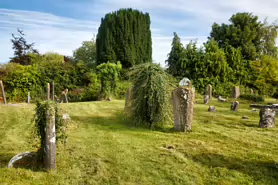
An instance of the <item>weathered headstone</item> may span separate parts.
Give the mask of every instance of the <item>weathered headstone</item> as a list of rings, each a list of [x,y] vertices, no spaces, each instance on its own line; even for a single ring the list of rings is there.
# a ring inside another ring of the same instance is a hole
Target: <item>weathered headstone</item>
[[[250,89],[250,94],[253,95],[254,93],[253,89]]]
[[[204,104],[208,104],[209,102],[209,95],[204,95]]]
[[[239,102],[238,101],[234,101],[233,103],[232,101],[231,108],[232,111],[237,111],[239,107]]]
[[[132,88],[131,87],[127,89],[125,102],[125,106],[124,110],[127,111],[130,109],[131,105],[131,96]]]
[[[209,99],[212,99],[212,85],[209,84],[206,89],[206,95],[210,96],[209,97]]]
[[[233,89],[232,98],[239,98],[240,94],[240,88],[237,86],[236,85]]]
[[[33,152],[27,152],[29,151],[22,153],[20,153],[16,155],[10,160],[8,164],[8,168],[19,167],[24,167],[24,168],[28,167],[33,168],[38,166],[38,164],[37,153]]]
[[[28,104],[30,104],[31,99],[30,92],[28,92]]]
[[[65,90],[61,92],[60,99],[60,103],[64,103],[62,102],[68,103],[68,97],[67,99],[68,89],[65,89]]]
[[[209,106],[208,111],[211,112],[216,112],[216,108],[213,106]]]
[[[55,85],[53,80],[52,85],[52,101],[56,100],[55,99]]]
[[[50,100],[50,85],[51,84],[47,83],[47,100]]]
[[[45,146],[43,146],[43,151],[44,167],[51,170],[56,169],[56,143],[55,124],[55,109],[53,106],[49,108],[47,112],[47,121],[45,131]]]
[[[187,78],[183,78],[179,83],[180,88],[181,87],[184,87],[189,86],[191,81]]]
[[[226,102],[227,100],[223,98],[220,96],[219,95],[218,100],[221,102]]]
[[[175,131],[180,131],[182,132],[191,131],[192,127],[193,116],[194,96],[195,93],[193,88],[191,86],[190,88],[190,83],[185,85],[189,85],[189,87],[180,87],[172,91],[172,97],[174,112],[174,127]],[[184,82],[179,84],[184,85]]]
[[[7,104],[5,92],[2,80],[0,80],[0,86],[1,90],[4,103],[5,104]]]
[[[275,123],[276,111],[272,109],[268,108],[262,108],[260,111],[260,123],[259,123],[261,128],[270,128],[275,127]]]

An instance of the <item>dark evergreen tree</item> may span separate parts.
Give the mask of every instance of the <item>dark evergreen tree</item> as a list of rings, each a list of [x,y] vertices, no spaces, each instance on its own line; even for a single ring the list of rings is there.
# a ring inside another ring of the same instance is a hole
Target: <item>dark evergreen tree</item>
[[[112,62],[116,63],[119,60],[122,64],[123,68],[128,68],[138,64],[144,63],[152,61],[152,44],[150,26],[150,17],[148,13],[143,13],[137,10],[130,9],[121,9],[115,12],[110,13],[105,15],[105,17],[101,19],[101,24],[98,30],[96,41],[96,50],[97,64]]]

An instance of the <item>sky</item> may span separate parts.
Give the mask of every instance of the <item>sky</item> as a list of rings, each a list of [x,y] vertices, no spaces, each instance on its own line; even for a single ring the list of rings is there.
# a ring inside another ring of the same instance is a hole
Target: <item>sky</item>
[[[257,16],[263,21],[267,16],[270,23],[278,19],[277,6],[278,8],[278,0],[0,0],[0,63],[6,63],[13,55],[13,51],[11,41],[11,34],[17,32],[17,28],[22,29],[26,35],[26,39],[28,43],[35,42],[35,47],[40,53],[53,52],[71,56],[74,50],[81,46],[83,41],[90,40],[96,36],[101,19],[107,13],[123,8],[130,8],[137,9],[143,12],[149,12],[151,19],[151,25],[153,49],[153,58],[154,62],[159,63],[164,67],[167,56],[171,49],[171,44],[173,36],[173,32],[177,32],[184,46],[192,40],[197,41],[198,45],[202,45],[207,40],[213,23],[228,23],[229,18],[234,14],[238,12],[250,12]]]

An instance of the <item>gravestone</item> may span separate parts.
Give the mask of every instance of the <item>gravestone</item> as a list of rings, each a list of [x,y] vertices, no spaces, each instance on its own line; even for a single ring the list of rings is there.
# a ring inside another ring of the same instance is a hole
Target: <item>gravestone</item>
[[[131,87],[127,89],[125,102],[125,106],[124,110],[127,111],[131,108],[131,96],[132,88]]]
[[[45,138],[41,138],[45,140],[45,146],[43,146],[43,151],[44,167],[49,170],[53,170],[56,169],[56,140],[55,121],[55,109],[53,106],[49,108],[47,112],[47,121],[45,129]]]
[[[179,131],[184,132],[191,131],[192,127],[193,115],[194,109],[193,111],[195,95],[194,88],[191,87],[191,82],[184,79],[178,84],[181,86],[176,89],[172,91],[172,97],[174,112],[174,127],[175,131]]]
[[[250,94],[253,95],[254,93],[253,89],[250,89]]]
[[[28,104],[30,104],[31,99],[30,92],[28,92]]]
[[[212,85],[209,84],[206,89],[206,95],[210,96],[209,97],[209,99],[212,99]]]
[[[231,108],[232,111],[237,111],[239,107],[239,102],[238,101],[234,101],[233,103],[232,101]]]
[[[179,83],[180,88],[181,87],[185,87],[190,85],[191,81],[187,78],[183,78]]]
[[[209,102],[209,95],[204,95],[204,104],[208,104]]]
[[[216,112],[216,108],[213,106],[209,106],[208,111],[211,112]]]
[[[236,85],[233,89],[232,98],[236,98],[234,99],[239,98],[240,94],[240,88],[237,86]]]
[[[227,100],[223,98],[220,96],[219,95],[218,100],[221,102],[226,102]]]
[[[68,103],[68,97],[67,99],[68,89],[65,89],[65,90],[61,92],[60,99],[60,103],[64,103],[62,102]]]
[[[270,128],[275,127],[275,123],[276,111],[272,109],[268,108],[262,108],[260,111],[260,121],[259,126],[262,128]]]
[[[0,80],[0,86],[3,99],[4,104],[7,104],[5,92],[4,87],[2,80]]]
[[[8,164],[8,168],[16,168],[18,167],[29,168],[27,167],[31,168],[38,167],[39,164],[38,163],[37,153],[33,152],[23,152],[25,153],[20,153],[16,155],[10,160]]]

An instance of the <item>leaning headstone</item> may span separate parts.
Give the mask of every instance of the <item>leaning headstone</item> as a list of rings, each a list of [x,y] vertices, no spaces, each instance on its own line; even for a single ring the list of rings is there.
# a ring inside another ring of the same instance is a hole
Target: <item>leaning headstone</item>
[[[29,151],[22,153],[20,153],[16,155],[10,160],[8,164],[8,168],[17,167],[28,167],[26,168],[30,167],[28,168],[36,167],[38,164],[37,153],[31,152],[27,152]]]
[[[233,89],[232,99],[233,98],[239,98],[240,94],[240,88],[237,86],[236,85]]]
[[[270,128],[275,127],[275,123],[276,111],[272,109],[268,108],[262,108],[260,111],[260,121],[259,126],[262,128]]]
[[[219,95],[218,100],[221,102],[226,102],[227,100],[223,98],[220,96]]]
[[[209,106],[208,111],[211,112],[216,112],[216,108],[213,106]]]
[[[209,95],[204,95],[204,104],[208,104],[209,102]]]
[[[239,107],[239,102],[238,101],[234,101],[233,103],[232,101],[231,108],[232,111],[237,111]]]
[[[212,85],[209,84],[207,87],[206,91],[206,95],[208,95],[210,100],[211,98],[212,100]]]
[[[175,131],[180,131],[182,132],[191,131],[192,127],[193,116],[194,96],[195,93],[193,88],[191,86],[190,88],[190,83],[188,83],[189,87],[180,87],[172,91],[172,97],[174,112],[174,127]],[[184,82],[179,84],[184,85]]]

